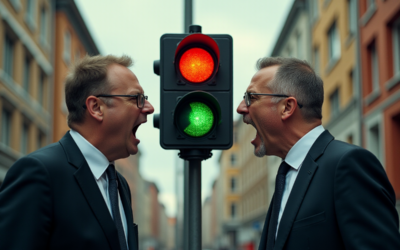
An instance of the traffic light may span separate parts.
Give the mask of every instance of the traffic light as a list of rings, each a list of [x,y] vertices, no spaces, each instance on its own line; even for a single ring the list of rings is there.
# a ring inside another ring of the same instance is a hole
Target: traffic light
[[[207,35],[198,33],[190,34],[164,34],[160,39],[160,60],[154,62],[154,72],[160,76],[160,114],[154,116],[154,126],[160,128],[160,144],[165,149],[227,149],[232,146],[233,128],[233,85],[232,36],[220,34]]]

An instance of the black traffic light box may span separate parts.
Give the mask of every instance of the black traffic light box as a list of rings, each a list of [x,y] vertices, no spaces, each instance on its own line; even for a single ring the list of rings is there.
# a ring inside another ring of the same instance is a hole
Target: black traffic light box
[[[154,115],[154,126],[160,128],[160,145],[165,149],[227,149],[232,146],[233,128],[233,47],[231,35],[219,34],[206,35],[199,33],[190,34],[164,34],[160,40],[160,61],[154,61],[154,72],[160,75],[160,115]]]

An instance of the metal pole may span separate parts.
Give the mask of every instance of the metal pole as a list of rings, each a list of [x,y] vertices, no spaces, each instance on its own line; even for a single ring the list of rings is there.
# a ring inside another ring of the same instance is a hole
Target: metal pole
[[[189,162],[186,160],[184,160],[184,174],[183,178],[184,186],[184,199],[183,203],[184,203],[183,230],[183,245],[185,250],[190,249],[189,246],[189,210],[189,197],[190,199],[189,192]]]
[[[201,250],[201,237],[202,239],[201,230],[201,185],[201,160],[189,160],[189,187],[188,191],[189,195],[189,219],[189,248],[186,249],[195,250]]]
[[[184,205],[183,232],[184,240],[183,238],[184,248],[185,250],[190,249],[189,244],[189,235],[193,232],[190,230],[189,223],[190,219],[189,218],[190,214],[189,203],[190,196],[189,191],[189,180],[190,172],[189,174],[190,165],[188,161],[184,159]],[[193,9],[192,0],[184,0],[184,28],[183,32],[185,33],[189,33],[189,26],[192,25],[193,21],[192,16]]]
[[[184,33],[189,33],[189,26],[193,24],[193,17],[192,19],[193,13],[193,7],[192,0],[184,0],[184,5],[185,3],[184,9],[185,13],[184,14]]]

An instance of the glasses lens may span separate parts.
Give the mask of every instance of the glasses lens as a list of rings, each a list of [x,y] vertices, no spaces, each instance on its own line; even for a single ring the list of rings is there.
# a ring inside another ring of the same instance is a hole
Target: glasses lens
[[[245,92],[244,94],[245,102],[247,106],[250,106],[249,97],[249,93]]]
[[[143,108],[144,105],[142,104],[144,103],[143,99],[144,101],[143,94],[139,94],[138,96],[137,103],[139,108]]]

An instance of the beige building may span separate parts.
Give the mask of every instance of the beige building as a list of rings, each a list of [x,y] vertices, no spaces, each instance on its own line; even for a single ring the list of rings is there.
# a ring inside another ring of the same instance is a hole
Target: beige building
[[[237,161],[238,155],[238,145],[235,140],[231,149],[223,151],[220,156],[219,160],[220,170],[220,174],[216,184],[216,191],[219,198],[217,206],[217,218],[219,226],[219,229],[217,233],[218,237],[216,243],[219,248],[235,249],[237,246],[237,231],[240,225],[240,169]]]
[[[213,245],[212,228],[212,219],[213,221],[212,212],[212,197],[207,197],[204,202],[202,208],[202,248],[205,249],[211,249],[212,245]]]
[[[53,85],[52,46],[52,39],[51,35],[52,25],[51,21],[54,14],[54,2],[49,0],[24,1],[20,0],[0,0],[0,47],[2,52],[0,62],[0,101],[1,119],[0,128],[0,183],[2,182],[9,167],[19,158],[49,143],[52,138],[52,99],[51,94]]]
[[[336,139],[359,145],[361,145],[361,118],[360,99],[359,68],[357,58],[357,0],[316,0],[310,2],[313,15],[311,24],[312,34],[313,62],[319,73],[324,83],[324,103],[322,113],[323,117],[322,121],[325,128],[329,130]]]
[[[53,123],[52,142],[59,141],[69,129],[67,125],[67,119],[68,111],[65,102],[64,81],[71,64],[87,54],[92,55],[96,55],[100,53],[82,17],[74,1],[68,0],[57,0],[55,3],[56,12],[55,13],[55,26],[54,37],[55,41],[54,46],[54,84],[53,93],[53,110],[52,115]]]

